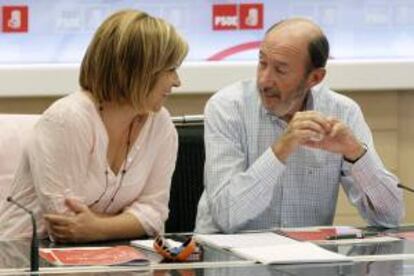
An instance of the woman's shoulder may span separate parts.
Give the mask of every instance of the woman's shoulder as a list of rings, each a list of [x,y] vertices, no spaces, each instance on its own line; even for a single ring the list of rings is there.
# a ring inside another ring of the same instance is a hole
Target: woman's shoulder
[[[173,127],[172,119],[170,114],[168,110],[164,107],[162,107],[159,111],[152,114],[151,116],[153,120],[154,124],[163,125],[167,126],[168,125]]]
[[[75,124],[79,127],[89,122],[93,118],[93,114],[95,107],[93,103],[84,92],[79,91],[68,95],[54,102],[42,115],[40,121],[45,121],[53,123],[57,125],[66,125]]]
[[[148,119],[149,121],[150,119],[149,126],[149,131],[150,135],[158,137],[167,137],[169,133],[170,134],[174,132],[176,132],[175,127],[172,121],[171,116],[169,112],[166,108],[162,107],[158,112],[151,113]]]

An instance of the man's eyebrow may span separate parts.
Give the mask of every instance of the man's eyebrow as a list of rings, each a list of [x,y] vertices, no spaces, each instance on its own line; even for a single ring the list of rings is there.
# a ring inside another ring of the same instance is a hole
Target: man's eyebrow
[[[287,62],[274,60],[272,59],[270,59],[270,63],[275,66],[288,67],[289,67],[289,64]],[[265,58],[267,57],[266,53],[265,53],[261,50],[259,50],[259,58],[265,57]]]
[[[285,62],[279,61],[272,61],[273,64],[278,66],[287,67],[289,66],[289,64]]]
[[[289,67],[289,63],[282,61],[278,60],[270,59],[270,64],[274,66],[283,67]]]

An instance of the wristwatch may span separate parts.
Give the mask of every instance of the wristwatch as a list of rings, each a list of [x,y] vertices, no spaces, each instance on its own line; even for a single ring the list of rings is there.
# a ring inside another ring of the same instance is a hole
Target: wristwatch
[[[345,161],[350,163],[353,164],[355,163],[359,160],[365,155],[368,150],[368,146],[364,143],[362,143],[363,151],[363,153],[358,157],[354,160],[347,159],[344,155],[344,159]]]

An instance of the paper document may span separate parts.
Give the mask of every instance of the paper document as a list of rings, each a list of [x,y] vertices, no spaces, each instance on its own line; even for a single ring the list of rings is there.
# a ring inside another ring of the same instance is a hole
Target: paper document
[[[281,231],[293,231],[297,232],[304,231],[322,231],[320,230],[327,231],[333,231],[337,234],[345,234],[356,233],[361,231],[361,229],[351,226],[312,226],[308,227],[297,227],[281,228],[276,230]]]
[[[201,243],[203,243],[220,248],[229,249],[237,247],[265,246],[273,245],[290,244],[300,243],[299,242],[289,238],[270,232],[263,233],[254,233],[232,234],[203,234],[195,235],[195,239]]]
[[[288,237],[296,240],[303,241],[315,241],[326,240],[330,236],[349,234],[356,234],[361,233],[361,230],[354,227],[346,226],[337,226],[329,227],[324,226],[320,227],[314,227],[292,228],[284,228],[277,231],[282,233]]]
[[[392,237],[395,237],[404,239],[413,241],[414,239],[414,231],[410,231],[408,232],[391,233],[388,233],[386,234]]]
[[[39,248],[39,255],[51,264],[59,266],[63,266],[104,265],[148,265],[149,261],[146,255],[129,246],[124,246],[105,247],[83,247],[61,248]]]
[[[398,241],[401,239],[395,237],[381,236],[377,237],[369,237],[361,239],[349,239],[329,240],[324,240],[316,241],[317,244],[327,244],[340,245],[359,244],[376,243],[393,242]]]
[[[247,247],[233,248],[231,251],[240,256],[251,260],[255,260],[265,264],[280,264],[303,263],[313,263],[336,262],[352,261],[349,257],[326,250],[314,244],[307,242],[300,242],[293,244],[282,244],[274,246],[267,246]]]

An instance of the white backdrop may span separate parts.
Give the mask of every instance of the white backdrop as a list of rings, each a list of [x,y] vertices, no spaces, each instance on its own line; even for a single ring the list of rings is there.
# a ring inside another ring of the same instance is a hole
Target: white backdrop
[[[320,24],[326,32],[331,44],[331,60],[329,60],[327,82],[332,88],[343,90],[414,89],[414,14],[414,0],[306,0],[284,1],[267,0],[262,1],[250,0],[229,1],[225,0],[119,0],[115,1],[101,0],[0,0],[0,12],[4,12],[5,7],[22,6],[26,7],[28,12],[28,32],[10,33],[0,29],[0,96],[64,95],[78,89],[77,79],[79,63],[95,29],[108,15],[119,9],[131,8],[140,9],[161,17],[172,23],[183,34],[190,44],[190,54],[180,70],[183,86],[174,93],[198,93],[213,92],[225,85],[239,79],[254,77],[258,44],[265,30],[276,21],[289,16],[305,16],[311,18]],[[215,8],[223,3],[237,8],[237,28],[230,30],[215,30],[217,21]],[[255,29],[242,29],[241,6],[249,4],[262,6],[262,12],[253,13],[262,20],[262,25]],[[4,13],[0,20],[8,20]],[[205,61],[216,56],[216,61]]]
[[[131,8],[143,10],[155,16],[161,17],[172,23],[184,36],[188,41],[190,46],[188,61],[203,61],[211,59],[247,61],[256,59],[258,43],[261,39],[265,30],[275,22],[290,16],[302,16],[311,18],[320,24],[326,32],[331,44],[331,58],[336,59],[397,59],[414,58],[414,0],[296,0],[292,1],[270,0],[231,0],[119,0],[115,1],[101,0],[0,0],[0,6],[26,6],[28,11],[28,32],[10,33],[0,32],[0,64],[61,63],[79,63],[94,31],[107,16],[120,9]],[[243,5],[251,5],[252,14],[255,20],[249,20],[253,28],[247,29],[242,27],[247,18],[242,16]],[[223,8],[219,6],[225,4],[236,9],[234,16],[221,16]],[[237,25],[233,29],[223,30],[223,26],[231,21]],[[5,15],[2,20],[10,21]],[[256,6],[262,6],[259,10]]]

